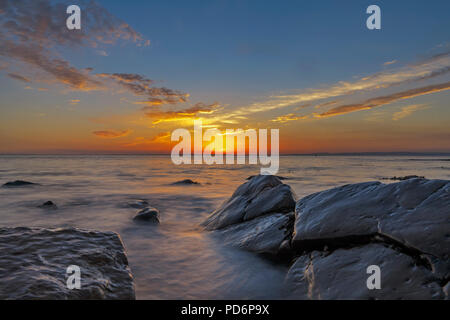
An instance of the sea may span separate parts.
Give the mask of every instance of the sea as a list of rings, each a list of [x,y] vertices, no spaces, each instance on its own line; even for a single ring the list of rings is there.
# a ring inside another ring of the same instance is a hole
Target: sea
[[[278,264],[248,252],[227,245],[214,233],[204,231],[200,224],[232,194],[247,178],[260,172],[260,165],[174,165],[169,155],[0,155],[0,186],[9,181],[22,180],[40,184],[32,187],[12,188],[0,187],[0,227],[13,227],[18,226],[56,228],[61,227],[73,227],[103,231],[113,231],[119,233],[124,244],[135,281],[137,299],[283,299],[283,282],[288,266]],[[422,155],[384,155],[281,155],[278,175],[287,179],[282,182],[289,184],[299,198],[320,191],[346,184],[370,181],[396,182],[388,178],[412,175],[423,176],[429,179],[450,179],[450,154]],[[139,224],[132,220],[139,210],[134,206],[144,200],[160,211],[160,225]],[[58,206],[57,211],[39,208],[45,201],[52,201]],[[199,184],[173,184],[189,178]]]

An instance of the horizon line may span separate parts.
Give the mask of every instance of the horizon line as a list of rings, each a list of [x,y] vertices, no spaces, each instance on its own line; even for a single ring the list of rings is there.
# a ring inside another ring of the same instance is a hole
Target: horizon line
[[[424,152],[418,151],[378,151],[376,152],[368,151],[366,152],[323,152],[301,153],[279,153],[280,156],[324,156],[331,155],[329,156],[350,155],[450,155],[450,151],[428,151]],[[150,156],[169,156],[172,154],[170,153],[135,152],[117,152],[113,151],[99,152],[86,152],[81,151],[77,152],[64,152],[26,153],[27,152],[19,153],[0,153],[0,156],[77,156],[84,155],[88,156],[90,155],[94,156],[103,155],[129,156],[133,155]],[[251,154],[247,153],[243,156],[255,155],[259,154]],[[203,153],[192,153],[191,156],[201,154]],[[225,152],[222,156],[226,156]]]

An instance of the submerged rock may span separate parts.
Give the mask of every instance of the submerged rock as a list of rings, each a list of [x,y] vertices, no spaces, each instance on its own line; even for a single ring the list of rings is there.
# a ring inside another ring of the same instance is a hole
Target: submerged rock
[[[28,186],[39,185],[36,183],[29,182],[27,181],[17,180],[12,182],[8,182],[4,184],[3,183],[3,187],[19,187]]]
[[[138,212],[138,213],[133,219],[133,220],[138,221],[142,221],[156,223],[160,224],[159,216],[159,212],[157,209],[150,207],[148,207]]]
[[[56,203],[55,205],[52,201],[48,201],[39,206],[37,207],[44,209],[56,210],[57,208]]]
[[[187,179],[183,180],[172,183],[172,185],[200,185],[200,183],[192,180],[190,179]]]
[[[232,245],[241,247],[254,252],[265,254],[277,254],[281,244],[286,238],[290,236],[293,218],[293,213],[295,205],[295,195],[289,186],[284,184],[276,176],[260,175],[252,178],[247,182],[241,185],[228,200],[207,219],[202,225],[208,230],[218,230],[217,233],[223,235],[224,241]]]
[[[58,229],[23,228],[0,228],[0,299],[135,299],[133,279],[122,242],[118,234],[111,232],[86,231],[72,228]],[[81,275],[81,289],[67,289],[67,268],[72,265],[80,266]]]

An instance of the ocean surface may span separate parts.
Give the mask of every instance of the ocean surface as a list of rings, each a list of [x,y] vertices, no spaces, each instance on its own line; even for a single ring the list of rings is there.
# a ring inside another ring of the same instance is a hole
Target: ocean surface
[[[169,156],[119,155],[68,156],[0,156],[0,184],[17,180],[24,180],[41,184],[33,187],[13,188],[0,188],[0,226],[76,227],[104,231],[114,231],[120,233],[126,248],[131,269],[135,277],[137,299],[273,299],[282,298],[282,287],[285,269],[250,253],[225,246],[217,236],[202,230],[198,225],[241,185],[248,176],[258,174],[260,167],[253,165],[188,165],[174,166]],[[378,180],[388,184],[394,181],[382,179],[395,176],[417,175],[432,179],[450,179],[450,156],[378,155],[374,156],[281,156],[279,175],[289,179],[283,182],[291,185],[298,197],[344,184]],[[157,226],[137,224],[132,219],[139,210],[129,205],[143,199],[161,212],[161,224]],[[37,207],[50,199],[58,206],[58,210],[46,210]],[[171,185],[183,179],[192,179],[200,185]]]

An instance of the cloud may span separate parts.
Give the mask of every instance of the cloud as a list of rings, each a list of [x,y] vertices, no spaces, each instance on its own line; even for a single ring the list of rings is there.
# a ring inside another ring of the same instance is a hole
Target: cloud
[[[85,69],[78,69],[70,65],[69,62],[60,59],[50,58],[43,48],[32,44],[28,45],[17,44],[8,40],[3,42],[0,48],[0,56],[8,57],[25,63],[47,73],[49,75],[51,75],[53,80],[66,85],[74,89],[77,89],[81,91],[87,91],[99,89],[101,87],[101,83],[90,76],[89,71]]]
[[[13,79],[19,80],[19,81],[27,83],[31,83],[31,80],[23,76],[13,73],[8,73],[8,77],[9,77]]]
[[[128,136],[131,132],[132,134],[132,130],[126,129],[128,130],[118,131],[107,130],[105,131],[94,131],[93,134],[101,138],[105,138],[110,139],[118,138]]]
[[[365,93],[370,91],[402,85],[438,77],[448,73],[450,65],[450,52],[444,52],[410,65],[377,73],[363,77],[351,82],[341,81],[327,87],[314,89],[308,89],[298,93],[279,95],[273,95],[264,101],[257,102],[241,107],[222,115],[222,119],[229,119],[239,116],[243,116],[255,113],[262,112],[289,107],[298,104],[303,104],[336,97],[352,95],[358,93]]]
[[[174,104],[186,102],[189,94],[163,87],[152,87],[153,80],[147,78],[139,74],[119,73],[107,74],[109,73],[97,74],[97,77],[114,81],[116,83],[128,91],[137,96],[146,96],[146,100],[134,102],[136,104],[140,104],[148,106],[154,106],[166,104]]]
[[[426,109],[429,107],[427,106],[422,104],[419,104],[415,105],[411,105],[403,107],[402,107],[401,111],[397,112],[394,113],[392,119],[392,120],[397,121],[404,118],[409,116],[413,113],[417,111]]]
[[[393,61],[388,61],[383,64],[385,66],[394,64],[398,61],[396,60],[391,60]]]
[[[112,15],[93,1],[78,1],[82,11],[82,30],[71,31],[66,28],[66,8],[70,1],[63,0],[58,2],[29,0],[13,1],[0,1],[0,8],[6,14],[0,15],[0,40],[2,44],[0,48],[0,58],[13,61],[23,70],[34,69],[34,79],[23,76],[23,78],[10,76],[18,80],[28,79],[29,81],[42,82],[62,85],[76,91],[91,91],[95,90],[114,91],[118,88],[143,99],[132,103],[148,106],[171,105],[187,102],[189,94],[164,87],[152,87],[154,81],[144,76],[131,73],[102,73],[94,74],[92,68],[77,68],[63,58],[59,49],[78,47],[89,47],[94,49],[94,53],[102,55],[108,55],[102,46],[111,45],[119,41],[130,41],[139,46],[144,46],[150,43],[123,21]]]
[[[292,114],[288,114],[280,116],[275,119],[271,120],[272,122],[276,122],[283,123],[291,121],[307,119],[309,117],[307,116],[299,116],[295,114],[291,113]]]
[[[446,82],[441,84],[431,85],[419,88],[412,89],[400,92],[395,93],[390,95],[377,97],[369,99],[361,103],[342,105],[331,109],[315,116],[320,118],[335,116],[345,114],[352,112],[363,110],[368,110],[373,108],[391,103],[399,100],[412,98],[418,96],[429,94],[442,91],[449,90],[450,88],[450,82]]]
[[[102,45],[108,45],[113,44],[120,40],[125,41],[131,41],[139,45],[147,45],[149,42],[127,24],[113,15],[93,1],[84,0],[77,2],[82,10],[82,26],[81,30],[72,31],[65,28],[67,15],[66,10],[67,6],[71,4],[69,0],[63,0],[58,2],[52,1],[20,0],[22,1],[0,1],[0,10],[5,13],[0,15],[0,40],[2,44],[0,48],[0,58],[18,62],[21,67],[28,70],[30,66],[43,73],[47,76],[37,75],[34,81],[54,82],[70,87],[71,89],[83,91],[107,89],[100,81],[90,74],[92,68],[78,69],[62,58],[58,49],[78,47],[88,47],[97,48]]]
[[[153,119],[153,124],[157,124],[163,122],[169,122],[187,120],[198,118],[199,116],[212,114],[218,110],[219,104],[215,103],[210,105],[206,105],[202,103],[198,103],[192,107],[187,109],[175,111],[162,111],[160,110],[150,111],[145,114],[147,118]]]
[[[79,45],[84,46],[97,47],[102,44],[112,44],[120,40],[131,41],[141,45],[147,45],[148,41],[125,22],[109,13],[106,9],[102,7],[94,1],[86,0],[80,0],[76,2],[82,10],[81,19],[81,29],[74,32],[65,28],[67,19],[66,8],[73,3],[69,0],[51,1],[21,0],[19,1],[2,1],[0,10],[4,12],[0,17],[2,24],[2,32],[3,36],[8,35],[9,38],[21,43],[30,43],[39,44],[44,47],[60,45],[65,45],[74,46]]]

